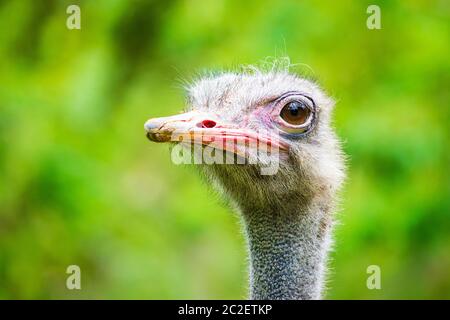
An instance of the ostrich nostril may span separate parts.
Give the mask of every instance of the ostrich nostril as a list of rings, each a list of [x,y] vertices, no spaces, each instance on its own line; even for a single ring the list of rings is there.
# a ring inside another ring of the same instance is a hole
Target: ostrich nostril
[[[212,120],[204,120],[198,124],[198,127],[203,128],[214,128],[216,126],[216,122]]]

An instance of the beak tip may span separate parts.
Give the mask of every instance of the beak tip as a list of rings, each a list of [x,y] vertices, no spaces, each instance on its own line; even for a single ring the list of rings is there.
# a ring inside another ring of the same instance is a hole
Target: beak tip
[[[155,118],[156,119],[150,119],[145,122],[144,127],[144,128],[146,132],[146,136],[150,141],[157,142],[166,142],[170,141],[170,136],[168,135],[169,131],[165,130],[166,131],[161,131],[161,127],[164,126],[162,122]]]
[[[148,132],[150,132],[156,129],[158,129],[159,125],[154,121],[153,122],[151,118],[150,120],[146,121],[144,125],[144,129]]]

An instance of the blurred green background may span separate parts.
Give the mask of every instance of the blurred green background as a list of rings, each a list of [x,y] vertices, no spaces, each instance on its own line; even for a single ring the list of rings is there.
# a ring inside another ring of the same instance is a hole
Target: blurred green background
[[[0,298],[173,298],[245,298],[247,289],[246,256],[238,218],[202,184],[193,167],[172,165],[167,146],[148,143],[142,125],[151,116],[169,115],[184,108],[183,84],[203,70],[228,68],[259,62],[267,57],[289,56],[297,71],[315,77],[337,101],[335,124],[349,158],[349,180],[344,188],[326,298],[450,298],[450,203],[449,164],[450,6],[448,1],[199,1],[137,1],[115,0],[81,1],[18,1],[0,1]],[[82,290],[66,290],[66,268],[73,263],[82,267]],[[382,290],[366,289],[366,266],[374,264],[381,266]],[[81,30],[66,29],[66,7],[73,3],[81,6]],[[378,4],[381,8],[382,30],[366,29],[367,5]]]

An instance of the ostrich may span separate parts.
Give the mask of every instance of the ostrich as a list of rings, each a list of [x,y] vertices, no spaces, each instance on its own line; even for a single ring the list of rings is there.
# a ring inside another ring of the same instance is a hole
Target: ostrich
[[[258,157],[258,150],[262,147],[278,147],[279,168],[274,175],[263,175],[260,170],[261,164],[220,164],[202,164],[198,166],[209,182],[226,197],[242,218],[249,255],[249,299],[321,299],[324,290],[326,259],[332,243],[331,232],[338,191],[345,177],[344,157],[338,140],[331,126],[331,115],[334,102],[316,84],[286,70],[276,70],[264,71],[254,70],[237,73],[228,72],[201,78],[188,88],[187,112],[173,116],[149,119],[144,126],[150,140],[156,142],[172,142],[174,146],[183,141],[179,135],[199,137],[234,139],[234,141],[259,142],[245,154],[247,158]],[[245,158],[237,149],[224,144],[215,144],[213,148]],[[184,140],[188,148],[207,144],[203,139]]]

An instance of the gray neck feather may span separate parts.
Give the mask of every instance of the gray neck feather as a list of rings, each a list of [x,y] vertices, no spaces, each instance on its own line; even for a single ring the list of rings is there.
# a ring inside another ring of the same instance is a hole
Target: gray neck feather
[[[261,212],[244,212],[244,218],[248,243],[250,260],[250,299],[320,299],[327,252],[330,245],[329,235],[330,231],[329,213],[318,208],[312,212],[279,213]]]

